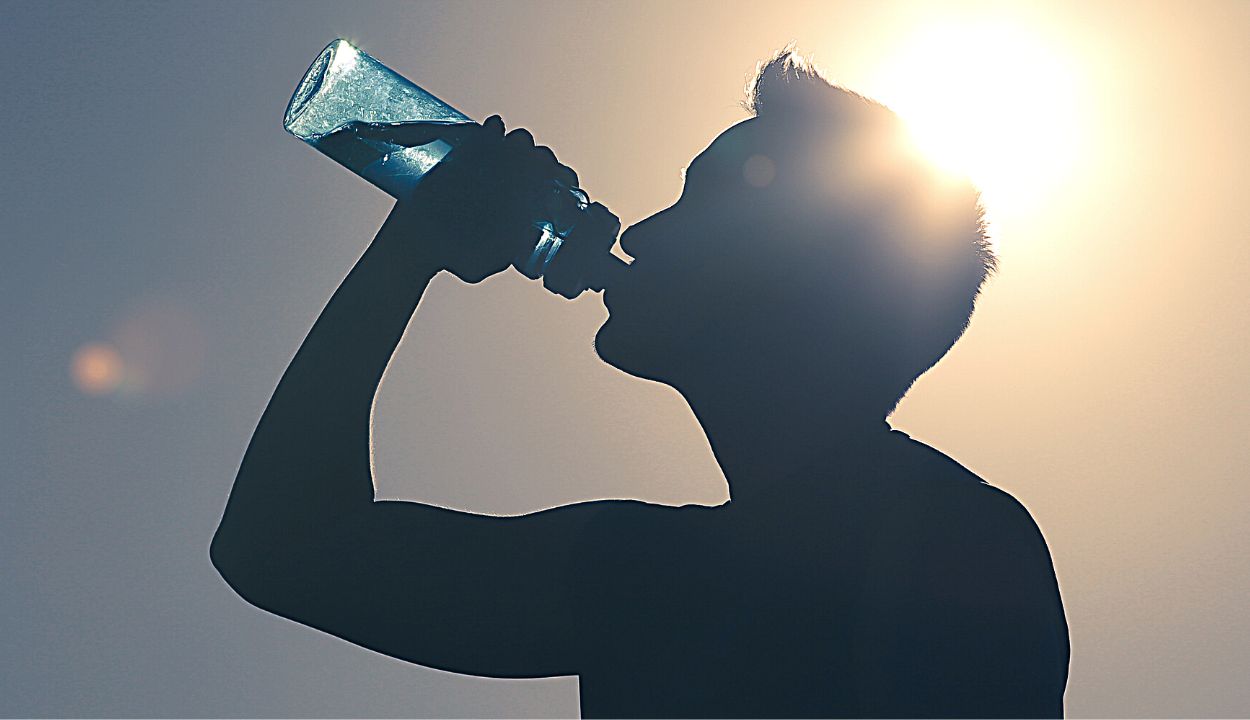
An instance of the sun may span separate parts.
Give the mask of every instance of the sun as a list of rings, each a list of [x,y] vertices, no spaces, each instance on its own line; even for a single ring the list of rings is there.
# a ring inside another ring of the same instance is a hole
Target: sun
[[[902,38],[899,52],[886,59],[870,82],[870,94],[893,109],[906,121],[917,147],[937,165],[953,173],[968,175],[981,189],[990,218],[1042,206],[1048,193],[1064,181],[1081,151],[1079,76],[1061,43],[1020,21],[979,19],[965,22],[930,22]]]

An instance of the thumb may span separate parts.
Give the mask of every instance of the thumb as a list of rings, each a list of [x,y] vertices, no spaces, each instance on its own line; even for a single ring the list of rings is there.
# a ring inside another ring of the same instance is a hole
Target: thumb
[[[476,123],[449,123],[416,121],[414,122],[380,123],[354,122],[349,124],[347,128],[361,138],[392,143],[408,147],[414,147],[427,144],[436,140],[443,140],[456,145],[483,134],[486,129]]]

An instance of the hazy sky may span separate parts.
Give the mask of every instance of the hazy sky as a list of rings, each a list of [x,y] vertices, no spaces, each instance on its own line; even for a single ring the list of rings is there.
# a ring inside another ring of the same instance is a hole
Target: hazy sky
[[[1067,707],[1073,717],[1250,715],[1250,489],[1247,485],[1250,235],[1250,3],[895,4],[649,3],[0,3],[4,45],[0,187],[0,408],[0,715],[571,716],[578,711],[575,679],[497,682],[408,666],[255,609],[234,596],[208,564],[207,548],[247,441],[276,381],[325,301],[387,214],[388,198],[281,131],[282,110],[303,70],[327,41],[342,35],[475,118],[498,112],[551,146],[628,225],[675,200],[682,167],[719,132],[742,117],[742,90],[757,61],[792,40],[837,81],[890,102],[969,159],[985,188],[1002,270],[989,285],[967,336],[910,394],[890,422],[957,459],[1029,506],[1051,545],[1072,629],[1073,657]],[[568,303],[511,273],[474,287],[440,276],[423,301],[379,397],[375,433],[380,493],[484,512],[518,512],[597,496],[717,503],[726,486],[689,411],[671,389],[626,377],[594,359],[590,338],[606,313],[595,295]]]

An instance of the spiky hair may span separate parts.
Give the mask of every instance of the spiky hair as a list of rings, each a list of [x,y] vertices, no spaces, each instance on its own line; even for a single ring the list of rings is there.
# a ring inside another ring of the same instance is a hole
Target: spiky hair
[[[888,148],[902,146],[907,130],[897,115],[886,106],[830,82],[812,62],[789,45],[760,63],[747,88],[745,108],[762,122],[783,124],[808,138],[826,137],[839,148],[836,162],[843,173],[849,167],[851,175],[831,189],[826,209],[836,218],[854,215],[862,228],[875,228],[854,241],[877,244],[872,251],[884,259],[895,291],[912,297],[897,299],[895,308],[901,315],[910,364],[899,370],[908,376],[894,400],[898,400],[915,379],[940,359],[965,330],[984,282],[998,265],[988,239],[979,193],[970,183],[941,175],[919,155],[894,152]],[[857,194],[871,197],[874,202],[864,203],[846,199]],[[819,151],[803,149],[810,157],[822,157]],[[837,220],[829,224],[831,234],[836,231]],[[871,163],[860,160],[876,152]]]

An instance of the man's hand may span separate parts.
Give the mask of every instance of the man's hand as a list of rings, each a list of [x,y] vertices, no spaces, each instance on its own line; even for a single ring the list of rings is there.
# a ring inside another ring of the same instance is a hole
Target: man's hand
[[[560,164],[549,147],[535,146],[533,136],[523,128],[506,132],[500,116],[491,116],[483,124],[437,125],[427,123],[357,124],[348,127],[362,137],[413,147],[441,139],[454,145],[454,150],[422,179],[410,199],[401,199],[393,210],[391,223],[414,242],[433,243],[427,250],[442,269],[447,269],[465,282],[476,283],[507,268],[518,257],[531,251],[540,231],[534,226],[545,200],[558,186],[577,187],[577,173]]]

